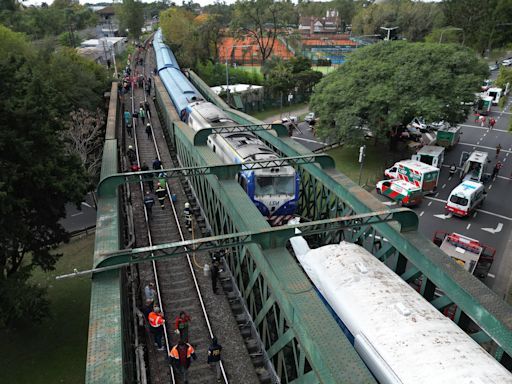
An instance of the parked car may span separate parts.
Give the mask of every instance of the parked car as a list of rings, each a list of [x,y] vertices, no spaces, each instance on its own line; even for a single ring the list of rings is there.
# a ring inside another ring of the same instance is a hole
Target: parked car
[[[510,58],[507,58],[502,61],[502,65],[507,66],[511,66],[512,64],[512,57],[508,57]]]
[[[400,133],[400,139],[407,140],[411,140],[419,142],[421,140],[422,136],[422,135],[421,131],[417,128],[411,125],[407,125],[409,126],[404,127]]]
[[[304,120],[305,122],[310,123],[316,119],[315,113],[314,112],[310,112],[305,116]]]
[[[499,65],[495,64],[491,64],[493,65],[489,65],[489,71],[493,72],[494,71],[498,70],[499,69]]]

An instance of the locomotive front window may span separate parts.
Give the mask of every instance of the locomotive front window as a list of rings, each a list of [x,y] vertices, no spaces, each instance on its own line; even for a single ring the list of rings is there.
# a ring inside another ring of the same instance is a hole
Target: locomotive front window
[[[255,195],[261,195],[282,194],[293,195],[295,188],[295,181],[294,177],[277,177],[257,176],[256,181]]]
[[[278,194],[285,194],[290,195],[294,194],[295,186],[295,178],[293,177],[277,177],[274,184],[275,186],[275,193]]]

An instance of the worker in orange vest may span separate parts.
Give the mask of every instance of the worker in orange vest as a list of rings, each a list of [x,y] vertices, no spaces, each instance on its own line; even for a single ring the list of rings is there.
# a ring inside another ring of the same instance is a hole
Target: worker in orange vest
[[[190,344],[180,340],[178,344],[173,347],[169,353],[169,355],[171,362],[180,373],[182,376],[182,383],[188,384],[188,368],[190,367],[191,359],[192,357],[195,361],[197,358],[194,348]]]
[[[150,327],[150,330],[154,337],[155,344],[158,348],[158,350],[164,350],[162,341],[163,335],[163,329],[165,321],[162,315],[159,307],[155,307],[153,311],[148,315],[148,319]]]

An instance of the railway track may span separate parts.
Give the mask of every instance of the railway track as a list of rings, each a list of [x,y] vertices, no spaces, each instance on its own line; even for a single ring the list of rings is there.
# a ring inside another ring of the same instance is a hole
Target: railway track
[[[191,255],[186,254],[172,259],[149,263],[139,266],[139,276],[143,286],[150,281],[155,283],[159,305],[166,320],[164,331],[165,351],[159,351],[154,347],[152,337],[148,335],[147,351],[149,363],[150,383],[181,383],[180,376],[170,369],[167,357],[171,348],[178,342],[178,336],[174,334],[174,320],[181,310],[187,312],[192,318],[189,328],[190,342],[196,350],[198,360],[192,362],[189,372],[189,383],[209,383],[216,382],[215,372],[206,363],[207,350],[213,333],[197,279]],[[166,186],[168,197],[165,202],[165,209],[161,209],[156,198],[151,217],[143,204],[144,193],[149,190],[147,183],[141,180],[139,184],[131,186],[131,200],[135,212],[134,217],[137,246],[152,245],[182,240],[189,236],[182,222],[183,214],[178,204],[184,205],[187,200],[177,180],[169,180]],[[145,164],[151,168],[153,160],[158,157],[166,169],[172,166],[172,161],[163,141],[163,134],[153,109],[148,114],[145,123],[150,122],[153,128],[153,134],[149,138],[145,132],[145,126],[140,119],[133,122],[133,138],[128,138],[128,142],[136,150],[138,166]],[[143,90],[132,88],[130,97],[125,98],[132,113],[140,103],[146,101],[147,96]],[[223,382],[228,383],[226,372],[221,365]],[[170,199],[171,192],[177,196],[177,204]]]

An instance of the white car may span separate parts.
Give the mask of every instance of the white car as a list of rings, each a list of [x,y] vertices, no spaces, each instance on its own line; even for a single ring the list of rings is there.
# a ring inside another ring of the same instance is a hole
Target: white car
[[[314,112],[311,112],[309,113],[305,116],[304,121],[309,123],[315,120],[315,116],[316,117]]]
[[[502,65],[507,66],[511,66],[512,64],[512,58],[506,58],[508,59],[504,59],[502,62]]]

